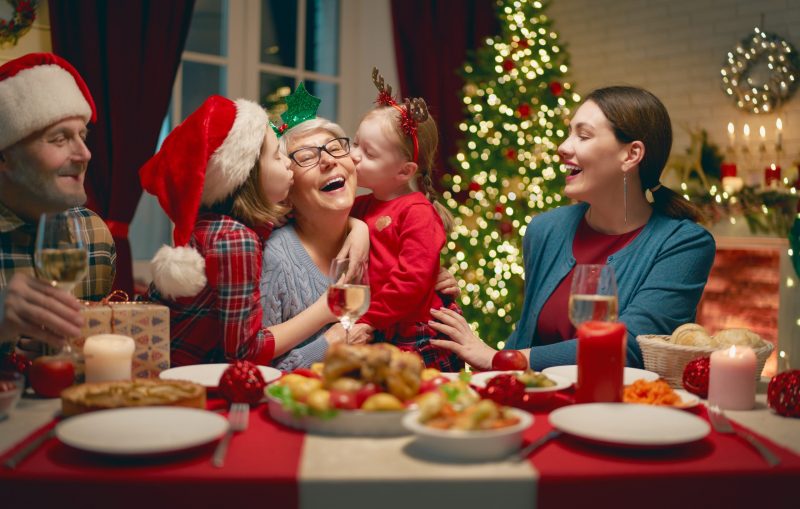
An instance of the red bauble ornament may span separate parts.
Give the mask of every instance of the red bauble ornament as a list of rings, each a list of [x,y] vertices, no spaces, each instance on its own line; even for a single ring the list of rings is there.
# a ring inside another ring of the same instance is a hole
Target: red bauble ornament
[[[511,70],[515,68],[515,66],[514,62],[510,59],[506,59],[502,64],[503,68],[506,72],[510,72]]]
[[[472,181],[469,185],[469,190],[472,191],[479,191],[483,188],[482,187],[479,183]]]
[[[242,360],[238,360],[232,364],[226,369],[221,378],[219,384],[219,392],[225,399],[232,403],[248,403],[252,405],[258,403],[264,395],[264,388],[266,384],[261,374],[256,365],[251,362]]]
[[[507,236],[511,234],[513,230],[513,227],[511,223],[507,221],[503,221],[499,226],[499,229],[501,233],[505,236]]]
[[[522,404],[523,397],[525,394],[525,384],[519,381],[515,374],[501,374],[494,377],[487,382],[486,387],[480,392],[483,398],[490,399],[501,405],[514,406],[518,406]]]
[[[506,150],[505,155],[508,160],[511,161],[515,160],[517,156],[517,152],[513,149],[508,149]]]
[[[768,386],[768,405],[776,411],[779,415],[791,417],[800,417],[800,370],[790,370],[776,375],[772,378]]]
[[[529,44],[527,40],[526,39],[522,39],[517,42],[518,47],[523,49],[529,47]]]
[[[495,212],[498,213],[503,213],[505,209],[505,207],[501,204],[497,204],[495,207]]]
[[[530,116],[531,112],[531,108],[529,104],[525,103],[521,104],[517,107],[517,112],[522,118]]]
[[[685,366],[682,378],[682,384],[686,390],[694,394],[703,398],[707,398],[708,394],[710,358],[706,356],[697,358],[691,361]]]
[[[555,96],[560,96],[563,92],[563,86],[560,82],[556,81],[553,81],[549,83],[549,88],[551,93]]]

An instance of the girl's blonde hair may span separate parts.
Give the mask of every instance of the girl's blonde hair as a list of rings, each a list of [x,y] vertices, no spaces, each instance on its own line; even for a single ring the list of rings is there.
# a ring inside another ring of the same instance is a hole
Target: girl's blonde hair
[[[428,200],[432,203],[443,223],[446,232],[451,233],[453,226],[453,216],[437,199],[437,194],[433,185],[432,178],[433,169],[439,138],[437,125],[432,117],[428,115],[427,119],[417,124],[417,134],[418,154],[417,158],[418,172],[416,178],[419,182],[418,186]],[[396,108],[389,106],[380,106],[367,113],[364,119],[374,116],[381,119],[388,135],[395,140],[403,155],[408,161],[413,161],[414,151],[413,139],[402,130],[401,123],[401,114]]]

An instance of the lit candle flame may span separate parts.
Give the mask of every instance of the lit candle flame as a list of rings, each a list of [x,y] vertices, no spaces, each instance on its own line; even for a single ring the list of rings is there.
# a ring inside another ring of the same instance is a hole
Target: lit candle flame
[[[759,130],[760,136],[763,139],[761,140],[765,139],[766,135],[766,130],[764,126],[762,125]]]
[[[734,126],[733,122],[729,122],[727,127],[729,135],[733,136],[734,134]]]
[[[777,118],[776,123],[776,127],[778,131],[781,131],[782,129],[782,122],[780,118]]]
[[[743,127],[744,136],[747,137],[751,136],[750,135],[750,128],[748,124],[746,122]]]

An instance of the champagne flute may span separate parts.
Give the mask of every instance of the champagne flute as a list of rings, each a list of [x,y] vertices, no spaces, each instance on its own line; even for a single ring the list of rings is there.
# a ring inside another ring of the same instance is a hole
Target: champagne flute
[[[332,260],[329,276],[330,284],[328,292],[328,305],[333,314],[337,316],[345,331],[346,342],[349,342],[349,331],[354,323],[368,310],[370,302],[370,292],[366,263],[347,258]]]
[[[34,258],[35,269],[39,279],[44,280],[52,286],[71,293],[75,287],[85,276],[88,270],[88,249],[82,236],[77,218],[64,213],[56,214],[42,214],[39,221],[35,245]],[[65,343],[60,353],[71,356],[72,352],[69,344]]]
[[[618,301],[616,281],[613,268],[607,265],[587,264],[589,265],[578,264],[574,270],[569,299],[569,319],[577,329],[582,323],[589,321],[602,321],[615,322],[618,317]]]

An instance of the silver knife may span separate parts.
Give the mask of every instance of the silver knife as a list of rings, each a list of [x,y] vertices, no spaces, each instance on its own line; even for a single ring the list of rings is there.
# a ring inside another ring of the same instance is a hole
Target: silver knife
[[[13,470],[23,461],[43,444],[50,439],[55,437],[55,426],[48,431],[40,435],[20,449],[9,458],[3,464],[5,468]]]

